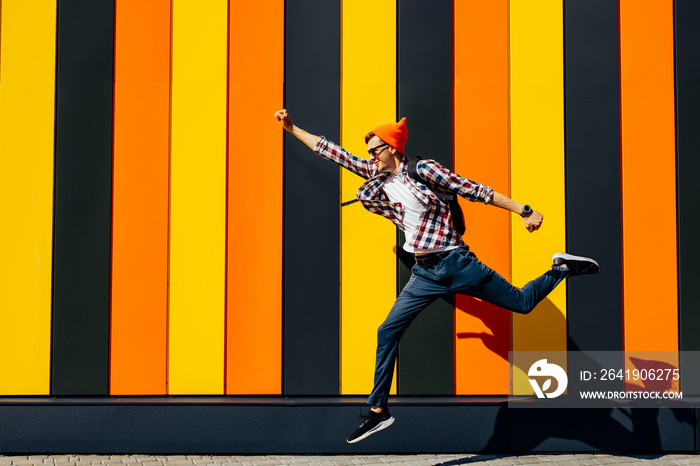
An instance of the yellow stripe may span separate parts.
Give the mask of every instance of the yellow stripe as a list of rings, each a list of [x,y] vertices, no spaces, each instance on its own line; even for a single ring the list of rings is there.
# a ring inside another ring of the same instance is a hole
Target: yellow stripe
[[[226,126],[227,46],[227,2],[223,0],[174,0],[173,5],[171,144],[171,191],[168,389],[169,394],[222,394],[224,390],[224,322]]]
[[[377,329],[388,313],[396,297],[396,229],[390,222],[365,210],[358,202],[342,208],[342,240],[341,303],[342,309],[341,394],[369,394],[373,385]],[[358,156],[366,156],[365,134],[378,125],[396,121],[396,2],[392,0],[347,0],[342,2],[342,112],[341,145]],[[342,202],[355,199],[355,194],[363,179],[343,169],[342,178]],[[370,16],[371,28],[367,29]]]
[[[56,0],[3,0],[1,4],[0,71],[0,220],[3,226],[0,230],[0,340],[0,395],[44,395],[49,393],[50,353],[53,180]]]
[[[514,285],[520,287],[548,270],[551,266],[551,254],[565,250],[565,196],[563,86],[563,13],[561,0],[510,0],[511,125],[511,195],[514,200],[531,206],[544,215],[544,223],[538,232],[528,233],[519,219],[512,221],[512,276]],[[513,315],[512,351],[539,350],[566,350],[566,290],[563,282],[529,315]]]

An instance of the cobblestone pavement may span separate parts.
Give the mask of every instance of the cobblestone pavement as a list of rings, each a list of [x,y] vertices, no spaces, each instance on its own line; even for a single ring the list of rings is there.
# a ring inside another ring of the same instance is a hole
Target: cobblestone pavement
[[[580,466],[613,464],[620,466],[644,463],[662,466],[673,465],[700,464],[700,455],[688,454],[661,454],[657,455],[615,454],[504,455],[469,454],[420,454],[416,455],[383,455],[323,456],[306,455],[284,456],[275,455],[267,456],[147,456],[143,455],[111,456],[58,455],[48,456],[0,456],[0,466],[54,464],[55,466],[110,465],[133,464],[133,466],[211,466],[270,466],[279,465],[326,466],[385,465],[408,466],[455,466],[472,463],[501,466],[542,464],[548,466]]]

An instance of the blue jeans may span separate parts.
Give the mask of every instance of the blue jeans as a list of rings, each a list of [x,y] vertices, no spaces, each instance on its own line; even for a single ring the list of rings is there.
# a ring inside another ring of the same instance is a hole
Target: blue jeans
[[[457,293],[475,297],[514,312],[527,314],[557,286],[568,275],[568,269],[556,266],[520,289],[516,288],[494,271],[479,261],[473,253],[465,246],[450,251],[448,255],[432,266],[414,265],[412,269],[412,276],[400,294],[387,317],[378,330],[374,388],[369,398],[369,404],[385,407],[387,403],[400,339],[413,320],[423,309],[440,296],[449,293]]]

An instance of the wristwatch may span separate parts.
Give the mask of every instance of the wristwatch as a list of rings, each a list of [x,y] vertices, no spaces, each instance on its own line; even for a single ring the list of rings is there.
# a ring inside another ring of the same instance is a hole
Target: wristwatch
[[[528,216],[532,214],[533,213],[533,209],[528,205],[524,205],[521,213],[520,214],[523,218]]]

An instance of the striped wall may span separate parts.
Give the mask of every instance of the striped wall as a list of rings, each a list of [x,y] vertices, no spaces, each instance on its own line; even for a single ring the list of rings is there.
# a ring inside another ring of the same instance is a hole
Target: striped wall
[[[437,300],[415,321],[402,342],[392,393],[408,395],[484,395],[508,392],[508,350],[697,350],[698,319],[696,218],[697,110],[700,94],[698,8],[693,0],[372,0],[277,0],[270,2],[227,0],[82,1],[78,0],[0,1],[0,376],[0,395],[364,395],[371,391],[376,330],[408,277],[412,259],[402,251],[403,238],[390,223],[350,203],[361,180],[318,157],[282,130],[272,114],[286,106],[296,124],[364,155],[364,135],[376,125],[408,117],[407,155],[431,158],[542,212],[546,220],[538,233],[526,233],[519,217],[492,207],[463,202],[467,223],[466,241],[479,258],[520,287],[549,268],[551,254],[564,250],[597,258],[602,273],[566,281],[530,315],[520,317],[466,296]]]
[[[510,195],[509,116],[509,8],[508,1],[490,2],[472,0],[454,3],[453,17],[454,31],[454,109],[453,115],[454,149],[454,171],[476,180],[487,180],[492,188],[506,196]],[[511,338],[511,315],[488,303],[467,296],[456,296],[454,321],[455,349],[455,390],[458,395],[507,393],[509,383],[508,360]],[[511,247],[510,216],[499,210],[461,200],[468,231],[466,240],[478,258],[507,279],[511,279]],[[473,377],[477,373],[490,373],[490,377]],[[482,224],[489,228],[476,228]]]
[[[115,58],[113,160],[111,338],[110,362],[111,366],[110,394],[139,393],[153,395],[165,393],[167,377],[168,270],[170,115],[170,24],[171,6],[169,1],[150,2],[146,6],[137,1],[119,1],[115,10]]]
[[[57,4],[54,180],[53,259],[52,276],[51,393],[59,395],[109,394],[110,321],[111,207],[112,200],[113,110],[114,3],[110,1],[92,2],[64,1]],[[9,42],[2,40],[3,47]]]
[[[379,216],[369,213],[358,202],[342,207],[341,214],[341,337],[341,394],[365,394],[371,392],[373,381],[376,332],[396,297],[396,227]],[[342,2],[342,36],[341,127],[340,144],[354,154],[365,154],[367,149],[363,136],[373,128],[396,118],[396,55],[390,55],[380,60],[368,58],[367,52],[378,42],[390,49],[396,49],[397,4],[395,0],[359,0]],[[355,199],[355,193],[364,179],[344,169],[341,174],[341,201],[345,202]],[[373,247],[371,277],[382,278],[382,286],[368,286],[367,245],[370,241]],[[371,9],[374,20],[387,24],[370,35],[366,33],[366,12]],[[370,107],[374,110],[370,112],[364,110]],[[368,301],[374,305],[367,306]]]
[[[453,140],[452,113],[453,109],[452,94],[453,69],[452,48],[452,2],[448,0],[426,2],[419,0],[403,0],[397,3],[398,9],[397,74],[398,116],[406,117],[409,134],[405,149],[407,155],[420,154],[424,158],[433,158],[448,168],[452,167]],[[414,320],[414,324],[404,333],[399,350],[398,365],[398,393],[414,395],[451,393],[454,389],[453,300],[450,296],[439,298]],[[410,276],[410,268],[414,263],[411,256],[400,248],[406,240],[401,232],[397,246],[399,253],[398,270],[399,288],[403,288]]]
[[[52,296],[52,281],[54,169],[54,121],[56,73],[55,57],[56,43],[56,0],[48,0],[35,3],[3,1],[0,17],[0,214],[6,227],[0,228],[0,309],[0,375],[0,394],[27,393],[50,393]]]
[[[283,295],[283,390],[285,394],[298,395],[310,393],[328,395],[339,394],[340,354],[340,262],[341,246],[339,241],[341,180],[338,168],[316,156],[288,134],[284,134],[285,152],[276,154],[284,160],[284,202],[283,253],[284,266],[282,283]],[[340,89],[341,3],[337,0],[310,0],[303,2],[287,2],[285,24],[285,104],[296,122],[333,140],[340,140],[340,115],[341,94]],[[272,117],[274,109],[265,124],[278,124]],[[325,58],[319,67],[319,57]]]
[[[272,394],[280,393],[282,382],[282,286],[283,162],[279,155],[284,147],[278,128],[268,124],[269,110],[283,101],[284,59],[284,1],[276,0],[272,2],[232,2],[229,6],[229,68],[228,124],[227,239],[226,331],[225,376],[227,394],[253,393]],[[249,175],[243,168],[249,164],[252,156],[267,161],[264,168],[268,181],[265,189],[260,189],[257,178]],[[246,200],[252,191],[266,207],[267,217],[253,222],[244,212],[248,209]]]

